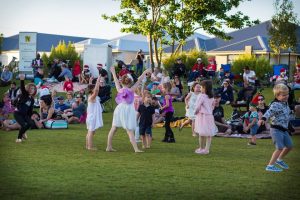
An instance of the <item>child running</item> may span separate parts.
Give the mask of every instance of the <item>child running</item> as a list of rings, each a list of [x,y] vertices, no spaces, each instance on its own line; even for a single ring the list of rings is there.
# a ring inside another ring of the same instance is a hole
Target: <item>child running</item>
[[[289,134],[289,126],[288,128],[290,109],[288,103],[289,94],[289,90],[287,86],[283,84],[278,84],[274,86],[273,91],[275,98],[271,104],[269,108],[263,116],[261,120],[259,120],[258,125],[262,124],[269,119],[271,124],[270,133],[276,149],[273,153],[271,158],[266,168],[266,171],[279,172],[284,171],[281,169],[287,169],[290,167],[282,160],[291,150],[293,146],[291,138]],[[279,167],[275,166],[278,165]]]
[[[151,105],[152,99],[152,98],[151,94],[147,94],[144,98],[144,103],[139,106],[138,110],[137,121],[139,121],[139,132],[142,137],[143,148],[150,148],[152,139],[152,128],[154,125],[154,118],[155,110],[153,106]]]
[[[25,75],[24,74],[20,74],[19,76],[20,80],[20,85],[21,93],[18,98],[16,109],[14,113],[14,117],[17,122],[21,127],[19,130],[19,132],[18,136],[16,140],[17,143],[21,143],[22,139],[26,137],[25,135],[26,131],[30,128],[31,121],[31,117],[33,110],[34,101],[34,97],[37,91],[36,87],[33,83],[29,83],[29,84],[25,86],[24,79],[25,79]]]
[[[179,128],[179,131],[181,131],[184,126],[188,124],[192,123],[192,136],[196,136],[196,134],[194,130],[195,115],[195,111],[196,103],[198,97],[201,92],[201,87],[199,82],[195,82],[192,86],[191,91],[186,97],[185,99],[186,109],[186,117],[188,117],[188,120],[184,121],[185,122],[181,124]]]
[[[87,115],[86,122],[88,131],[86,137],[86,149],[89,150],[97,150],[93,145],[93,137],[95,133],[95,130],[103,126],[102,113],[102,108],[100,103],[100,99],[98,95],[101,76],[99,76],[97,80],[95,85],[89,85],[88,88],[88,95],[89,93],[88,100]]]
[[[210,147],[212,138],[212,136],[214,136],[216,132],[216,128],[213,114],[214,104],[214,100],[212,90],[212,82],[209,80],[205,80],[200,83],[201,87],[201,94],[199,94],[196,105],[195,116],[196,114],[195,123],[195,132],[200,135],[199,136],[199,148],[195,150],[195,153],[200,154],[209,154]],[[206,144],[205,146],[205,142],[206,140]]]
[[[170,82],[166,82],[168,83],[163,83],[162,91],[164,95],[163,106],[162,104],[161,110],[165,115],[165,136],[162,142],[175,143],[174,133],[173,132],[170,126],[170,123],[173,116],[174,110],[173,106],[172,105],[172,98],[170,94],[171,86]]]
[[[145,70],[142,75],[138,78],[137,82],[132,86],[133,78],[128,75],[123,76],[121,81],[122,87],[120,84],[115,71],[115,67],[111,67],[111,72],[113,76],[116,87],[118,93],[116,98],[117,106],[114,111],[112,125],[111,129],[108,135],[106,151],[110,152],[115,151],[112,147],[112,139],[116,132],[118,127],[122,127],[126,130],[131,143],[136,153],[143,152],[139,149],[135,140],[134,132],[136,128],[137,124],[136,119],[136,112],[134,108],[134,92],[136,88],[140,85],[146,73],[150,72],[151,69]]]

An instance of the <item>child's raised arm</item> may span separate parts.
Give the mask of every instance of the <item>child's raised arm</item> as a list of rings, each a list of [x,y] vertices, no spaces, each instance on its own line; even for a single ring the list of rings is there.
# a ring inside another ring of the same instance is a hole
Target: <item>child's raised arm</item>
[[[143,75],[140,75],[137,81],[131,88],[134,92],[135,90],[140,84],[144,78],[147,73],[152,71],[150,68],[146,70],[141,74]]]
[[[97,96],[99,92],[99,89],[101,76],[99,75],[97,79],[96,84],[93,90],[93,92],[91,96],[89,98],[90,101],[94,101]]]
[[[117,90],[118,92],[121,88],[119,81],[116,75],[115,69],[116,68],[112,66],[110,69],[111,73],[112,73],[115,84]]]

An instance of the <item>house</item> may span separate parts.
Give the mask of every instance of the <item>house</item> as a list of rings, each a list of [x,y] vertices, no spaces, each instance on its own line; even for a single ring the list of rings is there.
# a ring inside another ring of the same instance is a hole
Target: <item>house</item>
[[[271,64],[277,63],[277,57],[272,55],[272,51],[268,44],[269,37],[268,30],[271,25],[271,21],[267,21],[257,25],[232,32],[227,34],[233,38],[227,41],[217,38],[204,39],[200,38],[195,38],[191,40],[187,40],[186,44],[183,46],[183,50],[186,51],[194,48],[205,51],[209,57],[215,57],[218,67],[222,64],[232,63],[233,60],[240,55],[245,54],[251,54],[257,56],[264,56],[269,59]],[[300,55],[300,26],[297,30],[297,35],[298,41],[296,51],[294,52],[283,51],[280,56],[281,64],[289,64],[290,61],[291,66],[295,65]],[[166,53],[171,53],[171,46],[164,49]],[[175,48],[178,46],[176,44]]]
[[[74,43],[88,39],[89,38],[83,37],[67,36],[63,35],[59,35],[42,33],[37,33],[37,50],[40,54],[45,53],[50,53],[52,46],[57,46],[60,41],[65,41],[66,43],[70,42]],[[7,65],[11,61],[13,57],[19,58],[19,34],[4,38],[3,43],[1,58],[1,61],[3,65]],[[105,42],[108,40],[103,40],[101,41]]]

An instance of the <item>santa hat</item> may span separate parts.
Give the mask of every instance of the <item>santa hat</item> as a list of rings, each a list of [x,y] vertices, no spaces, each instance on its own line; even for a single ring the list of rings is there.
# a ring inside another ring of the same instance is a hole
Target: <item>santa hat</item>
[[[285,72],[285,70],[286,69],[282,68],[280,69],[280,73]]]
[[[97,66],[99,68],[103,66],[101,63],[98,63]]]
[[[83,69],[89,69],[89,66],[88,65],[84,65]]]
[[[250,107],[257,107],[258,105],[258,104],[251,102],[249,104]]]
[[[259,96],[262,96],[260,94],[256,94],[252,99],[250,103],[258,105],[258,100]]]

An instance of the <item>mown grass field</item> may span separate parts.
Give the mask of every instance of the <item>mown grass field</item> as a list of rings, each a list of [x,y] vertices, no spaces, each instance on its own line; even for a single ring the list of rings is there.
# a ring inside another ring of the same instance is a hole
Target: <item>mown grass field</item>
[[[124,130],[119,129],[113,140],[113,145],[117,152],[109,153],[105,152],[106,142],[112,119],[112,112],[103,114],[104,122],[104,127],[98,130],[94,138],[94,142],[99,151],[88,151],[84,149],[85,143],[86,128],[85,124],[71,125],[67,130],[28,130],[28,140],[20,144],[15,143],[17,132],[0,132],[0,199],[299,199],[300,193],[300,152],[299,148],[300,142],[300,136],[292,136],[295,148],[286,158],[286,162],[290,165],[290,169],[278,174],[265,171],[265,167],[274,149],[271,139],[260,139],[255,147],[247,146],[247,139],[213,137],[210,155],[198,155],[193,153],[199,141],[191,135],[191,128],[186,128],[181,132],[174,128],[176,144],[166,144],[161,142],[165,129],[157,128],[153,129],[154,137],[152,148],[140,154],[134,153]],[[184,116],[184,103],[175,103],[176,116]],[[271,89],[263,91],[269,101],[272,97]],[[226,116],[229,117],[232,108],[226,106]],[[4,88],[1,88],[1,94],[3,94]]]

